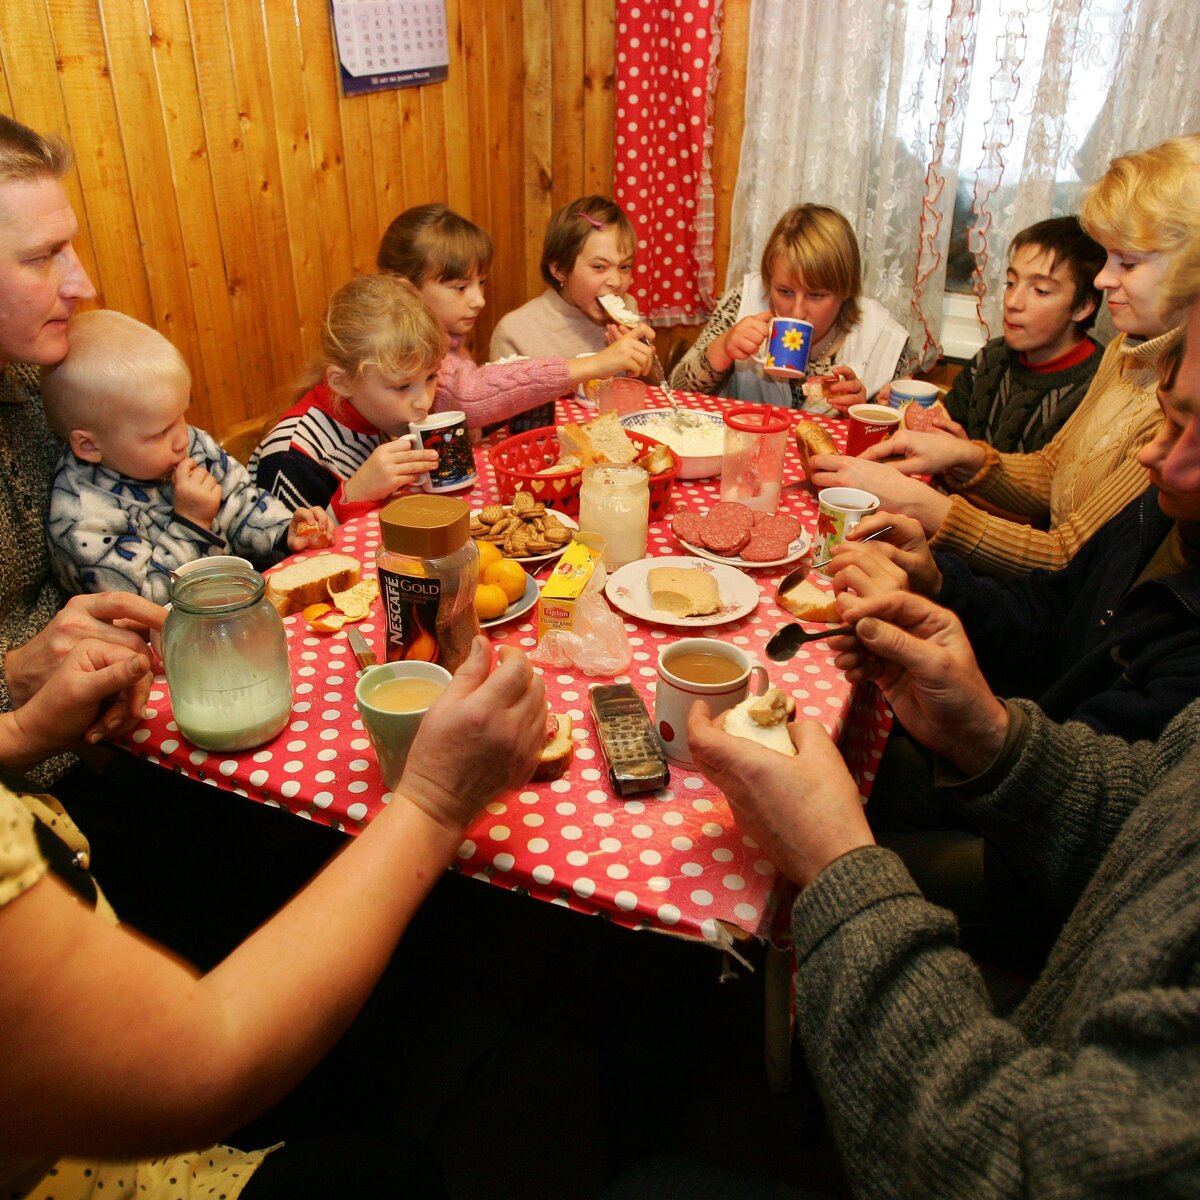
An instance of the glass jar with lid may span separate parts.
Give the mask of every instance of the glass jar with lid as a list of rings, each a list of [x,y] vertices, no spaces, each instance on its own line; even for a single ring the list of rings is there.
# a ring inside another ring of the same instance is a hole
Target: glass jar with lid
[[[739,502],[753,509],[769,513],[775,513],[780,503],[786,449],[794,422],[787,411],[764,405],[745,405],[732,408],[724,415],[725,435],[721,474],[721,500]]]
[[[607,542],[603,557],[606,568],[611,571],[645,556],[647,543],[649,500],[649,476],[646,470],[635,465],[603,464],[588,468],[583,474],[580,494],[579,529],[600,534]]]
[[[449,496],[411,494],[394,499],[379,512],[383,545],[377,553],[378,576],[387,626],[385,647],[387,661],[413,660],[437,663],[453,673],[469,654],[472,639],[481,632],[474,600],[478,578],[478,550],[470,535],[470,510],[463,500]]]
[[[201,564],[174,578],[170,590],[171,605],[164,627],[161,647],[174,717],[182,733],[195,744],[207,750],[238,751],[261,745],[282,731],[291,713],[292,693],[285,628],[278,612],[265,597],[265,582],[248,563],[224,557],[220,563]]]

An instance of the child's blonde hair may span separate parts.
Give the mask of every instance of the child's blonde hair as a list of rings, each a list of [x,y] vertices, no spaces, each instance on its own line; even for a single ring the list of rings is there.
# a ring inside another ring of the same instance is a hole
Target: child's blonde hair
[[[437,367],[447,352],[449,339],[410,281],[398,275],[383,273],[357,276],[337,290],[329,301],[320,332],[321,360],[313,365],[297,392],[301,396],[322,379],[328,366],[338,368],[347,379],[356,379],[370,366],[389,379],[407,378]]]
[[[841,298],[842,303],[835,324],[846,330],[853,328],[861,318],[862,267],[860,253],[855,233],[846,217],[833,207],[815,204],[800,204],[785,212],[772,231],[765,246],[761,262],[761,274],[764,290],[769,297],[774,275],[802,281],[808,289],[828,291]]]
[[[91,310],[78,313],[69,326],[67,355],[58,364],[43,369],[41,390],[48,425],[65,442],[73,430],[90,429],[115,415],[102,406],[113,405],[149,385],[172,381],[190,392],[191,374],[178,349],[159,332],[123,313],[112,310]]]
[[[404,276],[418,286],[431,279],[441,282],[466,278],[473,274],[486,274],[493,259],[493,243],[485,230],[441,204],[426,204],[407,209],[393,220],[382,237],[377,256],[379,269]]]
[[[1172,253],[1196,232],[1200,205],[1200,132],[1165,141],[1144,151],[1124,155],[1112,160],[1106,173],[1086,191],[1080,210],[1080,221],[1090,236],[1110,250],[1115,248],[1140,252]]]
[[[549,286],[558,289],[563,285],[550,268],[556,267],[564,274],[569,273],[590,235],[607,227],[615,227],[623,247],[627,245],[631,256],[636,252],[636,234],[628,217],[614,201],[604,196],[592,195],[576,199],[561,207],[552,215],[545,234],[540,268],[542,276]]]

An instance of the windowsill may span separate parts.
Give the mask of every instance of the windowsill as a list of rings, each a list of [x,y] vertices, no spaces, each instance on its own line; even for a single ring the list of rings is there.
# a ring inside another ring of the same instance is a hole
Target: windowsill
[[[944,295],[942,343],[944,358],[969,361],[981,349],[985,341],[984,334],[978,318],[975,296],[971,293],[946,291]]]

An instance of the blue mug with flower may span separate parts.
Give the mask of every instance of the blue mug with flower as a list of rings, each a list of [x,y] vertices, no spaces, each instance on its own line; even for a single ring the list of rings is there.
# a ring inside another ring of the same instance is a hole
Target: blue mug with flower
[[[766,355],[759,360],[765,375],[781,379],[803,379],[807,374],[814,329],[811,323],[797,318],[776,317],[771,320]]]

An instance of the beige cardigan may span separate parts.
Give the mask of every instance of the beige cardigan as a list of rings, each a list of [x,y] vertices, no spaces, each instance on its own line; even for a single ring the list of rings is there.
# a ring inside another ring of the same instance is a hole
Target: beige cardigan
[[[1162,419],[1156,397],[1159,359],[1182,333],[1181,327],[1136,345],[1120,334],[1108,347],[1084,400],[1056,436],[1042,450],[1028,454],[1002,454],[986,446],[984,466],[965,483],[945,482],[960,495],[952,495],[950,512],[931,542],[934,549],[960,554],[980,573],[1000,578],[1041,568],[1058,569],[1066,565],[1085,541],[1147,486],[1147,474],[1137,461],[1137,451],[1157,433]],[[1030,526],[995,515],[971,503],[972,498],[1032,521]]]

